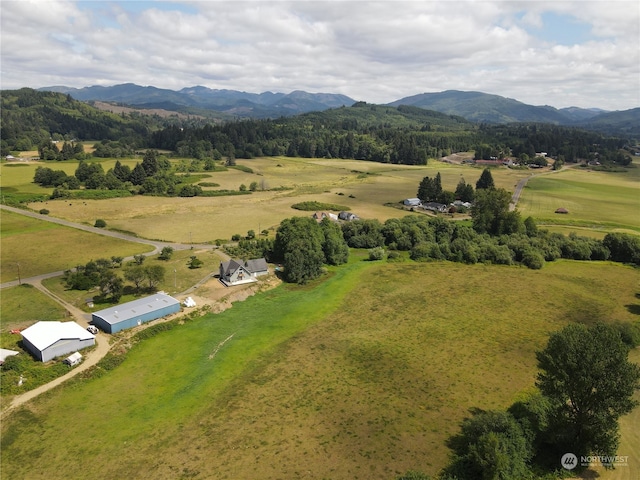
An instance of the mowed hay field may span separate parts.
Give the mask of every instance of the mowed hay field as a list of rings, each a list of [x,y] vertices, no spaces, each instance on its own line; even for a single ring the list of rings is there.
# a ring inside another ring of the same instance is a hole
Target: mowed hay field
[[[204,187],[205,190],[238,190],[243,183],[247,188],[255,181],[259,189],[250,195],[190,198],[141,196],[103,200],[85,200],[81,201],[57,200],[29,204],[32,209],[48,208],[51,215],[80,223],[93,224],[97,218],[105,219],[109,228],[133,232],[142,237],[156,240],[182,242],[208,242],[220,238],[227,239],[237,233],[243,235],[249,230],[275,229],[283,219],[312,213],[291,209],[293,204],[305,201],[314,201],[343,205],[362,218],[376,218],[380,220],[407,215],[406,211],[385,205],[398,205],[405,198],[415,197],[420,181],[426,176],[434,177],[440,171],[444,189],[454,190],[461,177],[474,185],[482,172],[481,168],[431,161],[428,166],[406,166],[351,160],[308,159],[276,157],[238,160],[238,164],[252,169],[253,173],[232,169],[220,172],[205,172],[198,175],[209,175],[200,182],[217,183],[219,187]],[[512,190],[519,179],[529,172],[499,168],[492,170],[496,185]],[[112,167],[113,159],[104,163],[105,171]]]
[[[2,264],[0,279],[3,282],[18,280],[18,272],[23,279],[31,276],[65,270],[87,262],[92,259],[120,256],[124,257],[149,251],[152,247],[82,231],[2,210],[0,214],[0,260]]]
[[[2,472],[8,478],[265,478],[390,479],[411,469],[434,475],[447,461],[446,439],[458,431],[459,424],[472,408],[503,409],[532,389],[536,373],[535,352],[544,346],[550,333],[573,321],[637,321],[640,274],[636,269],[606,262],[553,262],[537,272],[523,268],[443,263],[376,263],[355,261],[331,272],[325,280],[305,287],[283,286],[251,298],[218,315],[206,315],[149,338],[131,350],[124,363],[96,378],[73,381],[7,415],[2,422]]]
[[[531,215],[541,223],[562,224],[593,227],[632,233],[640,233],[640,168],[631,168],[626,173],[598,172],[574,167],[557,173],[538,176],[531,179],[527,184],[520,198],[519,209],[524,216]],[[560,207],[566,208],[570,213],[561,215],[553,213]]]

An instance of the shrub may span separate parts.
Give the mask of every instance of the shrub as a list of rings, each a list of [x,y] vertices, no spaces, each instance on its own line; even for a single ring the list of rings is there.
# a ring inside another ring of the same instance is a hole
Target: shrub
[[[522,264],[526,266],[531,269],[541,269],[544,265],[545,262],[543,256],[535,250],[527,250],[524,254],[522,258]]]
[[[373,261],[378,260],[382,260],[384,257],[384,249],[381,247],[376,247],[372,249],[368,250],[369,260]]]
[[[94,224],[94,227],[99,228],[105,228],[107,224],[106,223],[103,219],[97,219]]]

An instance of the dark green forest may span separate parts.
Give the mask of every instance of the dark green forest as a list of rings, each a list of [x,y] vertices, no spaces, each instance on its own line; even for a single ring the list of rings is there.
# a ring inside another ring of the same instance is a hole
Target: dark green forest
[[[356,159],[387,163],[425,165],[430,158],[438,158],[456,152],[475,151],[478,159],[513,157],[526,161],[540,152],[567,162],[590,160],[625,165],[631,161],[630,153],[633,139],[606,135],[602,133],[548,124],[519,124],[493,125],[472,123],[462,118],[411,106],[390,107],[359,102],[352,106],[275,119],[252,119],[217,123],[199,119],[180,120],[176,117],[166,119],[134,113],[117,115],[96,109],[67,95],[24,89],[2,92],[2,156],[19,151],[38,149],[42,159],[63,160],[69,157],[51,146],[51,140],[82,141],[96,141],[96,157],[120,157],[129,155],[138,149],[154,148],[173,151],[175,156],[200,159],[228,159],[286,155],[291,157]]]

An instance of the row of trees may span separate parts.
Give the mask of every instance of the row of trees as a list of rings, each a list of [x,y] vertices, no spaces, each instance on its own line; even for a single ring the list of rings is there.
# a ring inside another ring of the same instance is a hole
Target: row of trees
[[[117,160],[115,166],[105,173],[101,163],[81,160],[74,174],[69,176],[62,170],[54,170],[48,167],[38,167],[34,175],[34,182],[45,187],[54,187],[58,189],[53,196],[61,196],[60,190],[76,190],[82,187],[89,190],[126,190],[140,194],[161,195],[196,196],[203,193],[201,186],[191,184],[181,185],[182,178],[176,175],[170,162],[153,150],[146,150],[142,162],[137,163],[133,169]]]
[[[460,179],[454,192],[443,190],[441,176],[439,171],[434,178],[427,176],[422,179],[418,187],[417,196],[422,202],[437,202],[447,205],[455,200],[459,200],[463,202],[473,202],[475,195],[473,185],[467,184],[463,178]],[[493,189],[495,186],[491,172],[488,168],[483,170],[482,174],[476,183],[476,190],[487,189]]]
[[[613,260],[640,265],[640,238],[620,233],[608,234],[601,240],[571,234],[567,236],[538,229],[532,218],[521,221],[517,212],[505,212],[506,218],[499,223],[490,214],[482,214],[473,227],[436,218],[417,215],[388,220],[383,224],[376,220],[359,220],[338,224],[325,218],[320,224],[305,216],[283,220],[272,246],[268,240],[247,241],[236,252],[248,257],[264,256],[273,262],[282,262],[285,268],[285,281],[304,284],[322,274],[324,264],[337,265],[348,260],[348,247],[373,250],[379,255],[385,249],[392,251],[409,251],[411,260],[428,261],[446,260],[470,264],[481,263],[511,265],[520,264],[532,269],[541,269],[546,262],[562,258],[578,260]],[[500,188],[477,191],[476,200],[482,206],[486,196],[502,196]]]

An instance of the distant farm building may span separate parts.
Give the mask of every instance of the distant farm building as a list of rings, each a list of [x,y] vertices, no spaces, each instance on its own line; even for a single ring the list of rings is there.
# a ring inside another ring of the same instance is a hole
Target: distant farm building
[[[434,211],[435,212],[444,213],[448,212],[449,207],[445,204],[443,204],[435,202],[429,202],[425,204],[424,203],[423,208],[426,210]]]
[[[75,322],[43,321],[39,321],[21,332],[23,339],[23,346],[39,361],[46,362],[60,356],[75,352],[95,344],[95,336]]]
[[[408,198],[403,201],[403,204],[406,206],[414,207],[416,206],[420,206],[421,204],[421,200],[418,198]]]
[[[338,215],[338,219],[345,221],[352,221],[359,220],[359,218],[356,214],[349,212],[345,211],[341,211]]]
[[[224,285],[229,286],[255,282],[257,277],[268,274],[268,265],[264,258],[249,260],[243,262],[239,260],[232,259],[228,261],[220,263],[220,280]]]
[[[312,217],[318,222],[321,222],[324,218],[328,218],[333,221],[337,221],[338,219],[338,215],[333,213],[321,212],[315,212]]]
[[[108,333],[113,334],[125,329],[131,328],[142,324],[180,311],[181,307],[180,302],[167,294],[161,293],[142,298],[126,303],[92,313],[92,323],[99,328]]]

